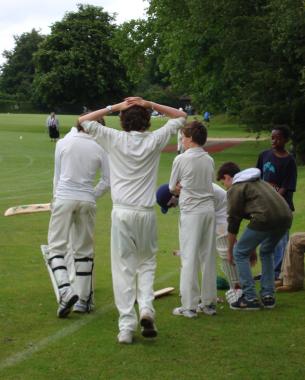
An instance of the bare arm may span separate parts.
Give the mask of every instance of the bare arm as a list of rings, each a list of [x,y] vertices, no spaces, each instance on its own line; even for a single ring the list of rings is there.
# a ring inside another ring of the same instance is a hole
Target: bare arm
[[[235,234],[228,232],[228,246],[227,257],[228,261],[232,264],[234,263],[233,254],[233,248],[236,242],[236,234]]]
[[[131,104],[127,103],[127,101],[125,101],[111,106],[111,111],[107,108],[103,108],[85,115],[79,117],[79,122],[80,124],[85,121],[96,121],[108,114],[112,113],[113,112],[119,112],[128,108],[132,106]]]
[[[170,118],[175,118],[182,117],[186,118],[188,116],[185,112],[175,108],[163,105],[149,101],[143,99],[139,97],[130,97],[126,99],[126,102],[131,105],[138,105],[148,109],[153,109],[160,113],[165,115]]]

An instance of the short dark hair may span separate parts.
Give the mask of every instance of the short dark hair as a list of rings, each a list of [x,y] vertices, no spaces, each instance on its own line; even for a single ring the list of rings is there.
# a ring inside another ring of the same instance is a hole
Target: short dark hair
[[[182,128],[182,133],[183,133],[185,137],[191,137],[193,142],[194,142],[199,145],[202,146],[206,143],[207,137],[207,131],[206,127],[200,122],[195,120],[194,121],[187,123],[185,127]]]
[[[135,105],[121,112],[120,116],[122,128],[127,132],[132,131],[144,131],[150,128],[150,118],[151,116],[149,111],[145,108],[141,106]]]
[[[241,171],[239,167],[236,163],[232,162],[225,162],[218,170],[217,175],[217,179],[218,181],[223,179],[224,177],[224,175],[228,175],[233,178],[235,174],[236,174]]]
[[[288,125],[284,124],[282,125],[274,125],[272,128],[272,130],[275,130],[280,131],[285,140],[289,140],[291,136],[291,131]]]

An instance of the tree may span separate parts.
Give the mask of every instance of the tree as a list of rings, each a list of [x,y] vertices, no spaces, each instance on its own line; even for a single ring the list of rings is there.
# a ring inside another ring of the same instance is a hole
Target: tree
[[[3,54],[7,61],[2,65],[1,84],[1,91],[7,94],[16,96],[17,100],[26,100],[30,99],[32,92],[32,84],[35,73],[35,68],[33,59],[33,55],[38,49],[39,44],[44,40],[44,36],[40,35],[40,33],[32,28],[32,32],[24,33],[19,36],[14,36],[15,46],[12,51],[5,50]]]
[[[55,23],[51,29],[51,33],[44,41],[35,55],[36,69],[36,74],[34,82],[34,97],[37,103],[53,108],[79,112],[80,107],[85,105],[91,108],[100,107],[101,104],[106,104],[118,101],[127,93],[130,85],[127,79],[125,69],[112,45],[115,28],[114,19],[106,12],[102,8],[89,5],[78,5],[78,12],[67,13],[62,21]]]

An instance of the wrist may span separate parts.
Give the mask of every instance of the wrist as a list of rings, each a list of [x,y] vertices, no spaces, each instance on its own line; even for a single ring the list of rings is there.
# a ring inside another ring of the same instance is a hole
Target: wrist
[[[108,105],[107,107],[106,105],[106,108],[109,114],[111,114],[113,111],[113,106],[112,105]]]

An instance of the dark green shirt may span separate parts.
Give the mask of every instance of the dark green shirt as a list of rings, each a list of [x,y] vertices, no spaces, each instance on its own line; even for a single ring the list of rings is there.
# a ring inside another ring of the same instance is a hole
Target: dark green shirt
[[[292,222],[292,213],[283,197],[279,194],[267,182],[260,180],[255,180],[257,181],[240,182],[233,184],[227,193],[228,213],[228,230],[230,233],[237,234],[239,230],[242,219],[246,219],[250,220],[248,227],[252,229],[261,231],[279,229],[289,229]]]

